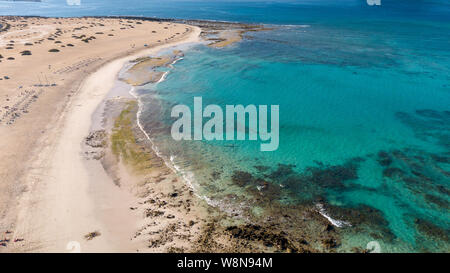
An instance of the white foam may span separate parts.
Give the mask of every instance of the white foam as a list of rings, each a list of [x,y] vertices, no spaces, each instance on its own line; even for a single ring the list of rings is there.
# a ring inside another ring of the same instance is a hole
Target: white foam
[[[337,227],[351,226],[352,225],[348,222],[334,219],[329,216],[326,212],[322,204],[318,203],[316,206],[318,210],[319,213],[324,217],[333,225]]]
[[[150,141],[152,149],[159,158],[161,158],[167,167],[176,174],[180,175],[183,180],[189,187],[194,193],[197,197],[205,201],[208,205],[214,207],[218,207],[222,211],[231,215],[235,215],[237,213],[241,216],[242,208],[247,207],[248,209],[248,204],[243,202],[238,205],[236,210],[236,206],[230,206],[230,204],[227,204],[220,200],[214,200],[204,195],[199,194],[195,186],[195,177],[194,173],[183,169],[176,164],[176,155],[170,155],[168,161],[159,150],[158,146],[154,142],[149,135],[145,130],[142,125],[140,119],[143,107],[143,104],[138,95],[136,91],[135,87],[131,86],[129,93],[138,101],[138,110],[136,114],[136,121],[139,128],[144,134],[146,138]],[[170,71],[165,72],[161,78],[155,85],[165,80],[166,76]],[[179,61],[183,59],[182,57],[174,60],[171,64],[172,65]],[[183,45],[186,47],[192,45]]]
[[[170,71],[171,70],[164,72],[160,79],[154,84],[157,84],[163,82],[166,78],[166,77]],[[175,60],[173,62],[169,64],[169,67],[173,68],[173,65],[177,63],[179,61],[185,59],[182,57],[178,58],[175,58]]]
[[[188,171],[184,171],[181,167],[174,163],[176,158],[173,154],[170,156],[168,160],[162,155],[158,148],[148,134],[144,129],[140,121],[140,117],[142,112],[142,102],[139,98],[135,91],[135,87],[131,87],[130,94],[135,97],[138,102],[138,110],[136,116],[137,124],[140,129],[144,134],[151,144],[152,149],[158,157],[162,159],[166,166],[176,174],[179,174],[187,185],[189,186],[196,196],[206,201],[208,205],[215,206],[217,204],[207,197],[199,194],[194,185],[195,178],[193,173]]]
[[[170,155],[168,160],[160,153],[159,149],[144,129],[140,121],[140,117],[142,110],[142,103],[141,101],[135,92],[135,88],[133,86],[130,90],[130,94],[136,98],[138,102],[138,109],[136,118],[138,126],[152,145],[151,146],[156,155],[162,159],[166,166],[176,174],[180,175],[184,181],[191,189],[197,197],[203,200],[210,206],[219,208],[222,211],[228,214],[233,215],[237,213],[241,216],[242,208],[247,207],[248,209],[248,204],[243,202],[238,205],[236,210],[236,206],[231,206],[227,204],[220,200],[214,200],[204,195],[199,194],[195,186],[195,177],[194,173],[189,171],[183,170],[180,166],[176,164],[176,155]]]

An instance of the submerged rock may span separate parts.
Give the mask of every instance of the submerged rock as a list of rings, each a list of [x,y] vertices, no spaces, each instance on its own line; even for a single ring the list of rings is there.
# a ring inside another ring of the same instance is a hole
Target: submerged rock
[[[377,160],[381,166],[386,167],[392,164],[393,161],[391,157],[388,153],[384,151],[380,151],[378,154],[378,158]]]
[[[424,198],[425,198],[426,201],[435,205],[442,209],[450,210],[450,203],[446,200],[440,197],[433,195],[429,194],[425,194]]]
[[[439,239],[444,241],[448,243],[449,242],[449,238],[450,230],[442,228],[426,220],[417,218],[414,222],[418,231],[428,236],[434,237],[435,239]]]
[[[401,178],[405,173],[404,171],[398,168],[394,167],[390,168],[388,168],[384,170],[383,171],[383,175],[384,177],[393,178]]]
[[[284,251],[294,252],[298,252],[298,248],[293,245],[291,241],[287,238],[285,233],[274,233],[269,230],[262,227],[258,225],[249,224],[242,226],[231,226],[225,229],[230,233],[230,237],[236,238],[243,239],[251,241],[262,241],[265,246],[270,247],[276,247]]]
[[[89,147],[97,148],[104,147],[106,144],[105,138],[106,136],[106,132],[103,130],[99,130],[97,131],[91,132],[85,140],[86,145],[91,146]]]
[[[325,248],[329,249],[332,248],[336,248],[338,246],[337,242],[333,239],[326,239],[322,241],[322,245],[323,244]]]
[[[231,178],[233,183],[234,183],[240,186],[244,186],[253,182],[254,182],[254,178],[253,175],[247,172],[241,171],[235,171],[232,176]]]

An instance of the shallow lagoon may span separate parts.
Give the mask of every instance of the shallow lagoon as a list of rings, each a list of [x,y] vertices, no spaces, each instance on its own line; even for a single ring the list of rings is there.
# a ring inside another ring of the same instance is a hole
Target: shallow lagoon
[[[362,1],[300,1],[296,3],[229,2],[123,1],[84,0],[80,6],[69,6],[58,0],[49,0],[42,3],[25,3],[0,2],[0,14],[7,15],[74,16],[109,15],[151,16],[173,18],[206,19],[277,24],[278,30],[249,34],[244,41],[229,48],[217,50],[201,46],[188,50],[183,60],[175,64],[164,82],[137,90],[144,104],[141,121],[163,154],[210,204],[220,206],[226,211],[239,215],[245,211],[262,218],[269,212],[262,202],[275,202],[280,205],[306,204],[334,219],[349,224],[341,227],[342,243],[339,250],[351,250],[355,245],[364,248],[368,242],[374,240],[380,243],[381,251],[449,251],[450,135],[450,6],[447,1],[382,0],[381,7],[369,7]],[[180,103],[192,106],[193,96],[202,96],[205,104],[280,104],[280,148],[275,152],[261,153],[257,142],[174,142],[170,136],[170,108]],[[255,193],[265,197],[258,202]]]
[[[282,204],[310,203],[324,205],[326,213],[334,219],[350,223],[344,228],[342,250],[347,250],[354,246],[364,247],[369,241],[378,240],[385,251],[448,251],[449,210],[450,98],[448,71],[449,56],[443,47],[439,58],[429,55],[423,41],[418,41],[416,35],[378,39],[380,43],[374,44],[384,25],[380,24],[379,29],[355,30],[354,26],[340,27],[339,36],[335,26],[330,27],[313,25],[291,26],[280,26],[278,30],[251,34],[245,41],[225,49],[213,49],[201,46],[188,50],[183,60],[174,65],[164,82],[140,90],[145,109],[141,117],[144,125],[161,151],[194,185],[197,191],[213,204],[231,212],[237,212],[250,205],[252,196],[242,189],[254,188],[261,191],[269,183],[280,188],[270,196]],[[234,105],[280,105],[280,148],[274,152],[260,152],[260,143],[253,141],[187,141],[175,142],[170,136],[170,127],[174,120],[170,116],[170,109],[177,104],[187,104],[193,109],[193,96],[202,96],[203,104]],[[434,42],[444,45],[448,37],[441,36]],[[257,206],[251,209],[255,215],[264,215]],[[410,27],[406,25],[395,30],[401,33]],[[440,33],[439,29],[429,28],[428,33]]]

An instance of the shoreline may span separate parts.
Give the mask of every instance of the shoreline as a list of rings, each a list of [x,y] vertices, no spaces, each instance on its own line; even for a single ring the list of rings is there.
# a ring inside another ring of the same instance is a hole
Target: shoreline
[[[159,22],[172,22],[176,23],[185,22],[196,22],[209,23],[207,22],[221,24],[246,25],[268,25],[263,23],[242,22],[236,21],[227,21],[207,19],[199,19],[165,18],[156,17],[138,16],[131,16],[121,15],[113,16],[115,15],[93,16],[79,16],[57,17],[46,16],[34,15],[0,15],[0,17],[12,17],[35,18],[82,18],[115,19],[120,19],[141,20]]]
[[[177,45],[203,40],[207,46],[221,48],[240,41],[245,31],[262,31],[267,29],[242,26],[228,29],[226,25],[207,26],[207,30],[200,27],[158,22],[150,24],[164,33],[153,37],[153,44],[143,40],[141,34],[136,37],[145,46],[135,47],[134,43],[125,51],[126,47],[118,47],[119,53],[112,56],[105,55],[105,48],[99,47],[100,63],[80,71],[79,58],[72,57],[71,66],[64,63],[54,68],[52,76],[64,73],[73,73],[76,79],[68,83],[61,81],[59,90],[76,86],[77,90],[67,94],[66,100],[55,113],[55,120],[44,122],[50,126],[36,141],[31,143],[33,147],[20,178],[23,188],[16,206],[3,221],[10,219],[5,229],[11,242],[0,251],[15,252],[68,252],[74,244],[83,252],[315,252],[318,248],[305,242],[311,242],[311,235],[301,230],[287,233],[283,230],[289,228],[282,214],[286,208],[279,206],[266,208],[270,216],[248,218],[247,222],[211,204],[207,200],[198,196],[182,178],[183,174],[158,155],[155,147],[148,147],[152,142],[137,120],[139,113],[135,100],[120,96],[108,96],[119,79],[119,72],[130,62],[136,65],[143,61],[154,61],[149,55]],[[316,220],[321,230],[329,224],[317,211],[302,206],[308,218]],[[146,22],[119,21],[123,37]],[[319,236],[326,248],[334,248],[336,234],[327,230]],[[0,129],[21,127],[29,133],[27,115]],[[75,27],[73,31],[87,29],[91,19],[86,18],[81,21],[82,27]],[[300,227],[311,229],[304,224],[304,216],[298,215],[294,220]],[[52,43],[63,32],[58,30],[47,39]],[[269,222],[276,218],[282,224],[276,228]],[[19,27],[11,38],[20,37],[23,31]],[[91,60],[81,62],[82,68],[91,65]],[[80,19],[68,18],[68,22],[80,23]],[[97,124],[110,124],[105,128],[95,128]],[[249,192],[250,196],[258,197],[260,192]],[[183,39],[189,27],[190,38]],[[297,216],[297,208],[291,208],[292,214]],[[143,28],[150,35],[157,32]],[[100,21],[101,28],[110,28]],[[47,20],[58,24],[57,18]],[[224,38],[216,33],[228,33]],[[91,31],[95,36],[103,32]],[[72,34],[72,40],[81,38]],[[136,82],[137,86],[148,81]],[[132,43],[127,39],[121,43]],[[164,61],[156,61],[154,66]]]
[[[133,199],[112,188],[114,183],[99,185],[101,181],[109,180],[106,174],[101,174],[101,169],[96,166],[92,167],[91,172],[87,171],[88,167],[80,156],[82,147],[78,143],[82,143],[88,134],[93,113],[103,98],[110,90],[118,72],[126,62],[138,57],[151,54],[163,49],[186,43],[197,42],[201,30],[194,26],[189,26],[190,31],[187,37],[146,48],[132,54],[125,52],[126,57],[113,58],[107,61],[99,68],[95,68],[82,82],[76,93],[70,99],[63,112],[58,119],[57,135],[45,145],[35,148],[33,153],[38,157],[30,160],[30,170],[37,168],[49,175],[37,183],[33,181],[33,172],[27,171],[24,177],[25,185],[28,189],[20,197],[17,216],[14,226],[5,233],[14,238],[14,243],[10,243],[7,248],[0,249],[15,252],[20,251],[67,252],[68,243],[73,241],[80,242],[82,251],[91,252],[104,252],[119,251],[132,252],[139,248],[139,244],[129,242],[128,234],[136,229],[138,225],[130,224],[131,228],[119,227],[126,225],[130,221],[139,221],[136,215],[129,217],[124,221],[114,221],[115,215],[125,216],[129,210],[127,206]],[[116,204],[109,204],[108,208],[95,207],[95,199],[116,203],[118,197],[125,201],[119,209]],[[83,239],[84,235],[92,233],[97,230],[96,226],[101,227],[99,237],[91,240]],[[105,220],[94,215],[100,216],[108,213],[112,216]],[[100,222],[110,221],[111,225],[106,226]],[[104,196],[108,191],[113,200]],[[48,167],[42,170],[42,163]],[[99,193],[99,189],[106,190]],[[92,182],[97,185],[92,186]]]
[[[132,29],[147,25],[145,21],[126,21],[115,19],[106,21],[121,27],[108,30],[110,39],[122,39],[120,44],[103,44],[114,47],[119,52],[107,55],[105,47],[97,46],[98,50],[89,53],[90,58],[73,56],[66,60],[54,55],[55,59],[45,60],[53,64],[47,68],[53,72],[49,77],[43,74],[39,77],[52,80],[59,75],[65,76],[54,85],[42,83],[30,85],[45,89],[40,93],[44,98],[37,98],[29,111],[40,115],[24,113],[11,123],[0,126],[0,130],[6,130],[12,139],[25,146],[8,148],[16,157],[25,155],[23,169],[14,169],[6,165],[7,175],[12,171],[17,173],[17,181],[14,185],[7,179],[0,186],[0,194],[13,190],[19,191],[0,203],[0,231],[10,239],[0,248],[0,252],[70,252],[79,249],[83,252],[133,252],[137,251],[164,252],[235,252],[268,251],[264,248],[249,248],[245,239],[233,238],[225,226],[218,225],[220,221],[235,221],[194,195],[185,182],[180,180],[172,169],[165,165],[167,170],[145,177],[146,181],[138,181],[136,177],[127,172],[126,167],[122,164],[115,165],[124,177],[139,186],[124,183],[125,190],[121,189],[106,168],[96,158],[96,152],[86,150],[88,139],[92,137],[93,115],[115,83],[118,73],[128,61],[153,54],[160,50],[191,42],[205,41],[210,46],[218,40],[213,37],[208,39],[209,32],[216,33],[213,25],[205,32],[197,26],[174,23],[151,22],[147,24],[164,32],[152,38],[154,42],[146,42],[146,36]],[[91,27],[105,29],[112,28],[102,19],[92,22],[92,18],[66,18],[62,19],[48,18],[29,18],[13,16],[14,18],[0,17],[0,21],[11,23],[11,30],[0,36],[7,44],[9,37],[20,38],[22,43],[27,43],[34,34],[24,28],[21,22],[38,23],[30,29],[43,27],[45,32],[37,37],[32,52],[55,40],[62,40],[63,29],[73,27],[71,32],[87,30]],[[45,88],[54,88],[62,93],[55,93],[54,106],[43,111],[47,94]],[[135,195],[140,193],[138,188],[150,182],[159,190],[147,189],[145,193],[149,199],[137,201]],[[28,133],[40,132],[39,137],[18,139],[15,128]],[[25,75],[47,65],[41,61],[40,65],[29,65],[30,72],[22,71],[23,65],[16,68]],[[91,43],[99,43],[94,40],[75,45],[82,53],[86,53]],[[132,40],[122,38],[135,33],[142,46],[128,45]],[[186,26],[196,33],[189,39],[183,39]],[[18,60],[0,63],[7,67],[28,58],[22,57]],[[161,205],[169,212],[165,220],[161,218]],[[142,30],[151,35],[156,32],[150,27]],[[62,22],[67,24],[62,28],[50,25]],[[226,26],[218,24],[218,31],[228,30]],[[239,29],[232,29],[239,33],[246,26],[236,25]],[[159,186],[165,180],[171,188]],[[15,77],[8,84],[20,83]],[[94,36],[104,33],[93,29]],[[19,159],[1,163],[12,164]],[[72,39],[82,39],[72,33]],[[74,50],[61,47],[63,51]],[[117,36],[115,30],[123,34]],[[131,241],[130,235],[136,232]],[[34,122],[36,129],[30,127]],[[52,28],[58,30],[52,34]],[[36,122],[37,117],[43,121]],[[7,139],[4,144],[11,142]],[[64,62],[58,65],[53,63]]]
[[[70,18],[87,19],[91,18],[98,19],[137,20],[140,20],[150,22],[156,22],[160,23],[165,22],[188,25],[199,27],[202,29],[201,36],[205,41],[212,41],[208,46],[219,48],[225,47],[241,41],[247,32],[252,32],[272,30],[283,25],[261,23],[249,22],[229,21],[206,19],[193,19],[161,18],[157,17],[135,16],[90,16],[68,17],[52,17],[33,15],[26,16],[4,15],[0,15],[0,18],[5,17],[40,18],[46,19],[55,18],[55,19],[62,18]]]
[[[112,84],[116,79],[117,74],[128,61],[139,57],[157,53],[159,51],[178,45],[187,43],[196,42],[200,30],[195,27],[189,37],[179,41],[156,46],[126,57],[110,61],[110,62],[91,74],[85,79],[78,95],[75,99],[82,103],[87,99],[92,100],[92,98],[86,98],[87,94],[95,90],[96,101],[90,102],[88,106],[83,109],[73,109],[69,110],[68,119],[72,118],[79,123],[84,123],[84,128],[90,128],[92,116],[95,110],[113,86]],[[114,184],[110,181],[110,185],[104,185],[95,191],[109,191],[109,195],[116,195],[116,198],[121,198],[122,200],[113,200],[122,204],[120,209],[115,209],[113,204],[109,204],[114,212],[109,212],[110,216],[102,217],[90,220],[88,224],[94,226],[95,220],[101,221],[96,225],[102,227],[96,229],[92,228],[92,232],[98,229],[101,234],[100,238],[92,241],[89,245],[80,240],[81,248],[90,252],[117,251],[124,251],[128,252],[133,251],[133,247],[126,242],[128,235],[138,227],[129,223],[119,223],[125,219],[129,221],[139,221],[136,217],[132,218],[126,215],[125,204],[133,203],[133,197],[113,189]],[[99,179],[107,183],[110,179],[105,175],[99,175],[102,171],[100,167],[84,161],[85,167],[92,178],[87,181],[98,183]],[[123,227],[112,231],[110,236],[104,230],[108,230],[108,226],[113,226],[115,225],[128,225],[131,227]],[[90,197],[94,205],[89,209],[95,211],[97,206],[98,196]],[[77,133],[77,140],[82,143],[87,133]],[[64,130],[72,131],[73,124],[67,121]],[[111,244],[111,241],[118,241],[121,236],[123,237],[120,244]],[[94,83],[100,81],[107,84],[104,86],[99,86]],[[69,144],[64,141],[65,137],[61,137],[63,144],[66,148]],[[118,222],[110,218],[117,218],[122,220]],[[60,166],[56,169],[63,169],[67,166]],[[108,202],[109,197],[105,197],[103,201]],[[109,225],[105,225],[100,222],[109,223]],[[102,238],[104,242],[97,243]],[[138,249],[143,246],[135,245]],[[69,137],[74,137],[71,132]],[[93,245],[96,241],[97,246]],[[80,131],[81,127],[76,130]],[[125,229],[125,231],[119,230],[120,229]]]
[[[260,219],[251,216],[247,211],[241,215],[235,211],[230,211],[220,205],[220,204],[206,196],[201,195],[196,191],[189,178],[185,177],[186,173],[173,162],[173,155],[169,159],[161,155],[158,148],[140,123],[140,113],[142,109],[142,101],[132,92],[137,88],[129,84],[131,88],[129,92],[136,100],[138,105],[137,110],[133,112],[136,118],[136,126],[144,136],[151,149],[150,153],[154,153],[164,164],[174,176],[182,179],[184,184],[190,188],[190,195],[195,195],[200,203],[200,210],[204,210],[194,219],[201,219],[202,226],[199,231],[202,244],[190,244],[191,248],[198,252],[274,252],[316,252],[317,248],[309,245],[304,239],[295,242],[297,236],[287,236],[283,228],[276,228],[266,221],[271,218],[270,216],[266,219]],[[320,224],[320,229],[324,229],[325,233],[320,235],[321,239],[328,248],[334,248],[335,241],[333,231],[333,226],[337,227],[333,219],[325,216],[314,208],[310,208],[306,206],[303,209]],[[275,211],[274,215],[283,218],[284,208],[281,206],[272,209]],[[185,252],[189,249],[173,249],[169,248],[169,251],[163,248],[163,252]],[[248,192],[256,199],[261,199],[260,192]],[[156,245],[150,245],[149,248],[156,248],[160,246],[161,242],[158,239]],[[127,72],[133,69],[133,64],[123,68]],[[299,238],[308,238],[305,233],[301,232]],[[139,133],[134,132],[134,136],[139,140]],[[155,83],[159,83],[165,77],[163,76]],[[289,208],[290,212],[295,211],[295,208]],[[117,80],[127,81],[125,77]],[[304,221],[303,216],[300,216],[300,221]],[[142,62],[136,62],[135,65],[140,65]],[[171,200],[163,199],[163,203]],[[165,190],[157,190],[157,192],[162,192]],[[164,211],[157,212],[164,214]],[[271,203],[267,201],[266,205]],[[160,175],[157,176],[159,181]],[[161,251],[160,247],[157,251]],[[363,251],[358,249],[356,251]]]

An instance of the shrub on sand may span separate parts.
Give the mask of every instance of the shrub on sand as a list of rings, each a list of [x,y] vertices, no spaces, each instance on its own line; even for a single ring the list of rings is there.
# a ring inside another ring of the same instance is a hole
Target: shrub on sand
[[[93,231],[95,232],[91,232],[87,234],[84,236],[86,240],[91,240],[96,237],[100,236],[102,234],[98,231]]]

